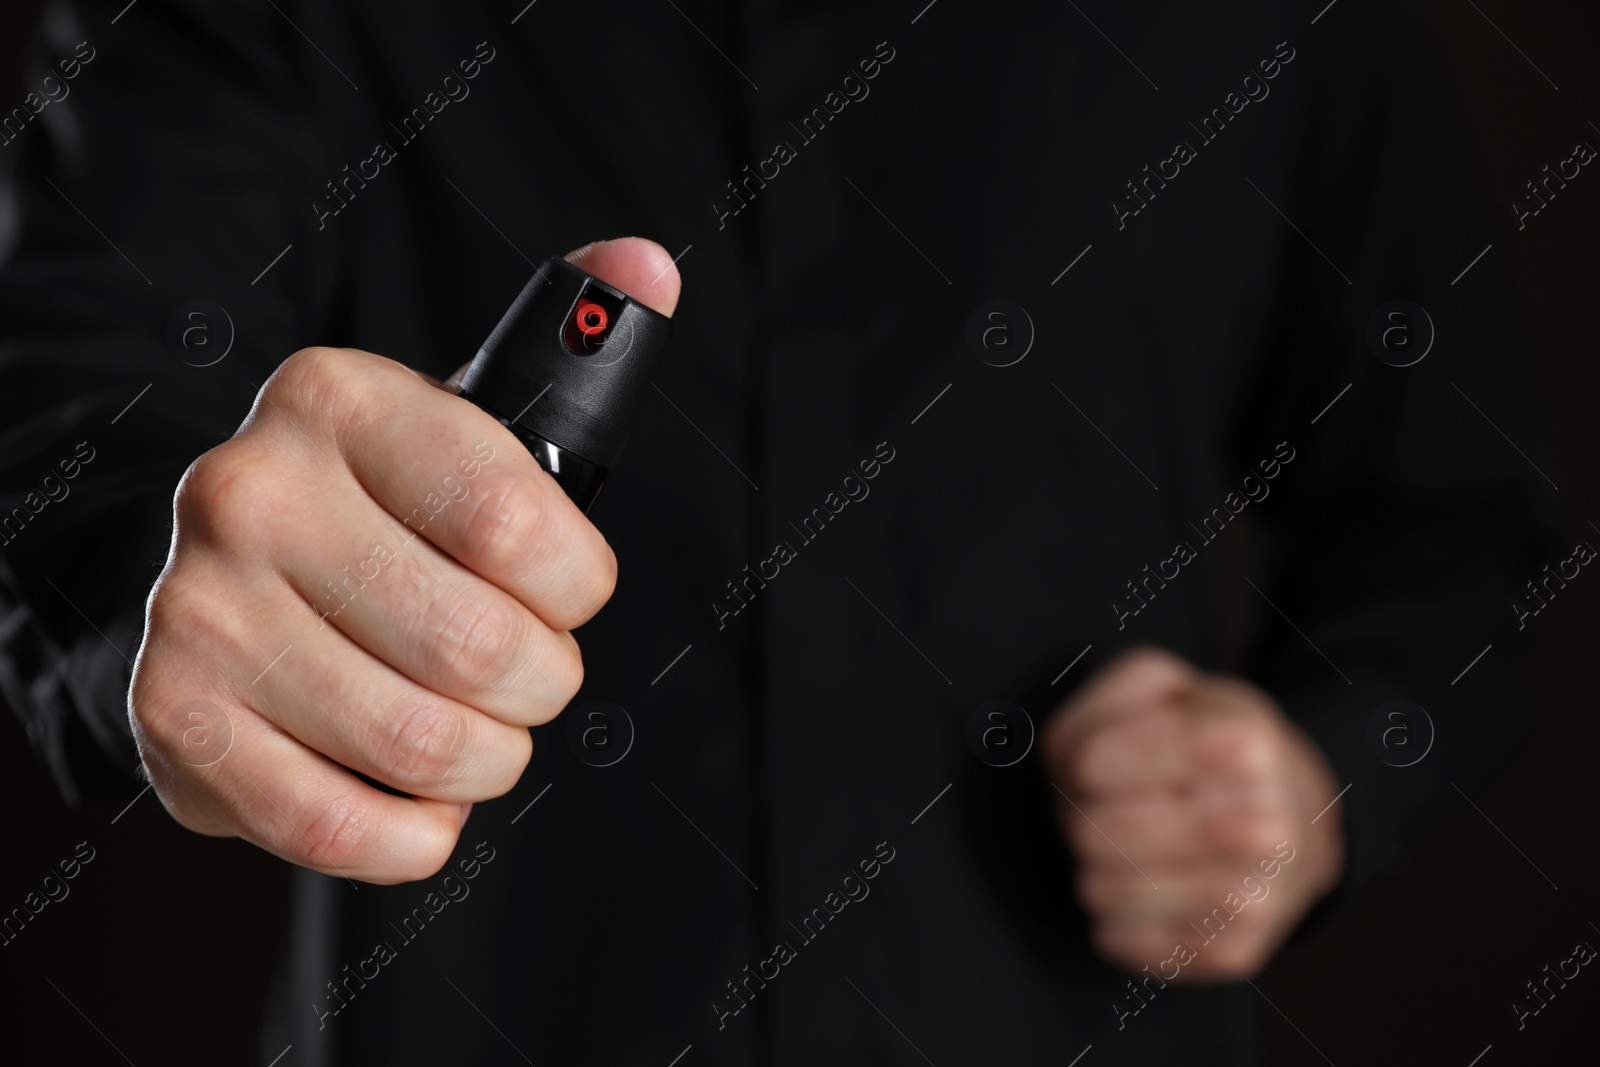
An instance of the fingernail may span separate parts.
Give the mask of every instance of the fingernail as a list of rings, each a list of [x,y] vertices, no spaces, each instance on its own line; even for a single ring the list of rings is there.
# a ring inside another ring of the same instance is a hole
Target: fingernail
[[[473,803],[467,803],[461,808],[460,827],[464,827],[473,807]]]

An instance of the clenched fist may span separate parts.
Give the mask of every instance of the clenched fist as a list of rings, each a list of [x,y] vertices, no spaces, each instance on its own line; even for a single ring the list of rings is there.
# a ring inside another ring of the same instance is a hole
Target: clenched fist
[[[307,349],[287,359],[262,387],[251,414],[234,438],[198,457],[177,487],[172,551],[151,596],[129,701],[135,739],[154,789],[176,821],[203,834],[242,837],[286,859],[329,874],[386,883],[426,878],[446,862],[473,802],[501,795],[515,784],[532,754],[528,729],[557,715],[581,685],[582,664],[572,631],[600,610],[614,587],[617,563],[606,541],[511,434],[483,410],[398,363],[355,349]],[[675,307],[679,282],[668,253],[647,240],[627,239],[590,246],[567,258],[667,315]],[[374,788],[359,773],[406,795]]]
[[[1057,786],[1061,826],[1079,860],[1079,896],[1093,923],[1091,938],[1103,957],[1132,972],[1147,968],[1164,981],[1237,980],[1258,972],[1315,902],[1335,885],[1343,866],[1343,840],[1338,806],[1325,811],[1339,790],[1321,753],[1262,691],[1234,677],[1203,674],[1179,658],[1155,649],[1134,649],[1109,664],[1046,725],[1041,752]]]

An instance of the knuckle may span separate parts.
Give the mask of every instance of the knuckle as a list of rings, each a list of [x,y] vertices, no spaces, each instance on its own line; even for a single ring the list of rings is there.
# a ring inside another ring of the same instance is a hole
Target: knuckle
[[[187,605],[179,602],[187,597],[183,587],[187,584],[187,577],[179,568],[169,567],[157,580],[152,588],[146,603],[143,654],[149,657],[159,656],[165,640],[181,632],[181,624]]]
[[[171,757],[181,747],[181,737],[184,727],[177,712],[178,703],[147,693],[130,698],[130,717],[134,726],[135,740],[148,773],[164,775],[172,765]]]
[[[347,794],[334,797],[325,807],[315,813],[304,828],[288,827],[283,834],[289,851],[300,855],[302,864],[316,867],[338,869],[357,866],[370,850],[374,829],[371,815],[357,797]]]
[[[466,691],[480,693],[497,690],[507,674],[506,665],[520,630],[513,618],[496,608],[479,607],[458,596],[437,599],[430,607],[422,629],[422,663],[426,678],[438,680],[456,692]]]
[[[1145,671],[1162,671],[1170,674],[1186,676],[1193,674],[1193,669],[1187,661],[1164,648],[1151,644],[1139,644],[1129,647],[1118,661],[1125,666]]]
[[[384,724],[378,757],[380,772],[391,785],[414,789],[436,788],[451,781],[455,776],[462,749],[467,737],[466,724],[457,712],[433,702],[416,702],[398,717]]]
[[[236,438],[204,453],[191,464],[179,484],[174,499],[175,520],[181,532],[192,533],[220,542],[235,542],[248,539],[260,530],[269,516],[268,488],[273,476],[272,464],[246,443]]]
[[[1258,781],[1268,779],[1278,766],[1280,749],[1276,738],[1266,730],[1258,729],[1241,733],[1236,742],[1237,764],[1240,771]]]
[[[1279,751],[1278,739],[1270,724],[1253,718],[1243,718],[1218,727],[1210,742],[1227,770],[1239,779],[1257,781],[1268,779],[1277,764]]]
[[[158,656],[166,649],[168,640],[192,639],[197,636],[195,625],[196,619],[206,617],[208,604],[202,588],[205,583],[199,574],[185,567],[168,568],[153,588],[147,605],[145,646],[151,656]]]
[[[524,568],[531,549],[550,533],[551,517],[538,491],[531,486],[502,477],[484,489],[466,513],[459,533],[460,547],[473,567],[481,567],[490,574],[497,575],[516,573]]]
[[[235,586],[224,573],[206,563],[186,563],[168,567],[152,590],[145,611],[145,630],[138,666],[149,684],[133,688],[131,704],[136,713],[176,706],[186,700],[173,693],[174,677],[187,678],[192,686],[208,693],[230,670],[238,668],[245,649],[259,643],[259,622],[240,607],[241,599],[233,594]]]
[[[1287,821],[1276,812],[1244,811],[1236,814],[1229,820],[1231,827],[1231,839],[1224,843],[1235,854],[1253,861],[1261,857],[1272,857],[1274,846],[1285,839],[1284,832],[1288,828]]]
[[[1071,779],[1082,788],[1092,791],[1111,789],[1123,782],[1129,775],[1130,769],[1140,765],[1141,744],[1138,731],[1125,723],[1105,725],[1091,733],[1077,749],[1070,764]]]
[[[265,408],[260,403],[252,414],[270,424],[286,421],[297,427],[299,432],[285,432],[293,439],[303,434],[333,440],[363,431],[386,405],[370,403],[374,393],[389,387],[383,369],[389,362],[352,349],[316,347],[299,350],[278,366],[260,392]]]
[[[149,701],[130,701],[129,710],[133,736],[143,774],[171,813],[182,822],[178,809],[184,807],[172,786],[172,779],[177,769],[168,756],[171,750],[165,728],[158,715],[152,714]]]
[[[317,346],[300,349],[284,360],[270,378],[263,389],[277,403],[298,408],[310,409],[324,405],[345,379],[347,361],[337,349]]]
[[[231,726],[224,728],[221,722],[229,719],[229,713],[211,701],[165,688],[145,687],[129,696],[129,716],[135,742],[147,774],[158,789],[210,763],[200,756],[200,744],[214,735],[220,738],[225,729],[231,740]]]

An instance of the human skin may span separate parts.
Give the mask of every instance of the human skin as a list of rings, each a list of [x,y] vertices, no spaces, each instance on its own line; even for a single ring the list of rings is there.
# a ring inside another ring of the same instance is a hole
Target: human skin
[[[617,562],[608,544],[506,428],[446,385],[381,356],[352,349],[310,348],[291,355],[265,383],[236,435],[197,458],[176,489],[170,556],[147,601],[145,633],[129,694],[129,714],[144,767],[159,798],[180,825],[204,834],[241,837],[293,863],[352,879],[391,884],[429,877],[447,862],[473,803],[502,795],[516,783],[531,756],[529,728],[554,718],[578,691],[584,668],[573,631],[600,610],[615,588]],[[566,258],[665,315],[673,313],[681,284],[668,252],[650,241],[627,238],[585,246]]]
[[[1106,666],[1046,723],[1040,750],[1056,786],[1060,830],[1079,860],[1078,895],[1091,920],[1091,940],[1101,956],[1131,972],[1158,968],[1182,942],[1197,946],[1175,981],[1239,980],[1256,974],[1320,898],[1339,881],[1345,850],[1335,780],[1323,755],[1267,694],[1239,678],[1203,672],[1159,648],[1134,648]],[[1229,917],[1223,933],[1207,941],[1194,926],[1221,907]]]

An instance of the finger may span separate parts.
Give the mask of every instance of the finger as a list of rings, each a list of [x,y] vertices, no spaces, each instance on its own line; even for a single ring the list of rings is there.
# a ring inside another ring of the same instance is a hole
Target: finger
[[[1134,800],[1094,804],[1057,804],[1061,825],[1081,863],[1185,864],[1205,862],[1217,853],[1195,808],[1179,796],[1147,796]]]
[[[1141,865],[1158,864],[1234,863],[1248,868],[1272,857],[1279,844],[1296,836],[1295,809],[1280,796],[1271,793],[1257,802],[1212,794],[1207,801],[1182,792],[1124,797],[1110,801],[1057,805],[1059,821],[1081,862],[1111,862],[1116,859]]]
[[[303,617],[339,632],[419,686],[461,702],[513,726],[538,725],[554,717],[575,694],[582,678],[582,660],[571,633],[554,631],[512,596],[467,570],[363,499],[341,499],[331,490],[311,489],[301,506],[307,514],[344,512],[341,533],[308,520],[299,524],[303,535],[282,545],[281,575],[309,606]]]
[[[1200,676],[1186,661],[1160,649],[1147,646],[1137,646],[1122,653],[1099,671],[1072,699],[1064,712],[1053,717],[1043,742],[1047,755],[1058,761],[1067,760],[1083,736],[1123,717],[1156,707],[1175,705]]]
[[[674,311],[680,294],[681,280],[673,259],[663,246],[635,236],[591,243],[567,254],[566,260],[663,315],[670,317]]]
[[[486,418],[476,411],[457,428],[437,425],[424,434],[396,418],[362,424],[363,453],[395,457],[395,462],[356,466],[358,477],[384,506],[468,568],[512,593],[556,629],[570,629],[587,620],[608,598],[615,582],[615,560],[600,534],[520,447],[499,446],[504,461],[478,482],[479,493],[469,499],[454,471],[447,469],[438,477],[443,495],[419,496],[419,488],[400,472],[438,468],[437,449],[456,456],[462,473],[483,468],[468,457],[467,423],[485,441],[510,439],[508,434],[490,432]],[[589,244],[568,254],[568,261],[665,315],[671,316],[679,295],[680,279],[672,259],[660,245],[636,237]],[[460,507],[445,511],[457,492],[463,493]],[[459,371],[451,379],[452,391],[459,392]]]
[[[631,237],[591,243],[570,252],[563,258],[661,314],[672,317],[681,291],[681,279],[674,262],[666,250],[656,243],[640,238]],[[459,392],[461,379],[470,364],[470,360],[454,372],[440,387],[452,392]]]
[[[1096,922],[1091,925],[1089,935],[1091,944],[1101,957],[1129,972],[1137,973],[1146,967],[1169,982],[1176,977],[1172,961],[1162,965],[1176,954],[1178,946],[1185,943],[1185,932],[1190,942],[1196,940],[1194,932],[1181,923],[1162,921],[1119,920],[1110,922]]]
[[[1187,756],[1187,733],[1179,713],[1166,706],[1153,706],[1103,719],[1097,725],[1078,734],[1073,745],[1061,753],[1057,765],[1069,789],[1092,799],[1184,788],[1191,781],[1192,771]]]
[[[506,428],[476,405],[446,394],[403,365],[373,354],[349,349],[307,349],[295,354],[274,372],[247,424],[251,431],[276,443],[272,449],[235,450],[237,461],[218,458],[229,446],[213,449],[197,467],[195,503],[182,517],[220,543],[259,543],[261,536],[249,523],[281,526],[281,513],[262,507],[282,485],[286,470],[319,474],[294,485],[325,484],[336,488],[342,506],[351,495],[364,493],[413,533],[420,533],[464,565],[514,595],[555,629],[568,630],[591,617],[609,596],[615,580],[615,559],[604,539]],[[231,509],[235,516],[229,530],[206,530]]]
[[[1178,864],[1203,861],[1212,850],[1202,835],[1203,827],[1192,804],[1179,794],[1146,794],[1136,798],[1104,802],[1081,801],[1077,807],[1058,805],[1058,811],[1077,855],[1086,863],[1124,856],[1132,858],[1137,862]]]
[[[1224,922],[1270,899],[1273,886],[1256,872],[1232,863],[1205,862],[1179,865],[1151,862],[1138,871],[1126,863],[1105,861],[1083,866],[1078,873],[1078,895],[1085,909],[1101,921],[1142,920],[1167,920],[1198,923],[1209,916]],[[1212,915],[1219,908],[1223,915]]]
[[[368,653],[334,627],[320,627],[297,605],[289,604],[280,615],[297,623],[285,626],[286,659],[253,679],[243,679],[239,687],[245,704],[316,751],[349,768],[409,794],[442,801],[473,802],[502,795],[517,782],[532,752],[528,729],[507,724],[414,682]]]
[[[1125,650],[1100,669],[1074,697],[1074,703],[1092,709],[1120,710],[1135,709],[1178,698],[1190,690],[1200,677],[1199,672],[1185,660],[1165,650],[1152,646],[1139,645]]]
[[[1304,835],[1304,824],[1295,816],[1295,809],[1285,801],[1269,800],[1263,803],[1239,805],[1225,812],[1208,812],[1202,818],[1202,837],[1213,850],[1215,855],[1251,866],[1270,861],[1282,845]]]
[[[1220,981],[1239,981],[1256,976],[1265,966],[1286,937],[1288,926],[1264,912],[1253,915],[1241,915],[1234,926],[1229,927],[1225,936],[1213,936],[1211,940],[1193,939],[1190,943],[1197,951],[1193,960],[1180,971],[1179,981],[1215,982]]]
[[[1271,782],[1280,772],[1283,762],[1284,730],[1269,698],[1255,687],[1224,676],[1209,676],[1186,695],[1183,705],[1189,736],[1189,756],[1201,776],[1216,778],[1241,788]]]
[[[1186,923],[1165,921],[1133,921],[1097,924],[1091,928],[1091,942],[1103,957],[1130,972],[1139,972],[1147,966],[1154,975],[1165,982],[1238,981],[1258,974],[1283,938],[1283,928],[1278,924],[1245,914],[1226,927],[1215,926],[1200,930]]]
[[[398,522],[491,583],[513,595],[555,629],[568,630],[587,620],[604,604],[615,584],[616,560],[604,538],[510,432],[476,405],[441,391],[393,361],[357,350],[317,350],[314,366],[288,374],[287,388],[314,389],[325,409],[344,412],[336,421],[319,415],[349,471],[351,480]]]
[[[286,860],[331,875],[384,884],[418,880],[432,875],[447,861],[466,816],[466,806],[450,802],[394,796],[374,788],[240,705],[227,708],[231,745],[217,762],[198,767],[187,764],[181,731],[188,726],[182,715],[147,713],[141,744],[152,753],[149,762],[163,802],[180,824],[218,834],[223,828]]]

